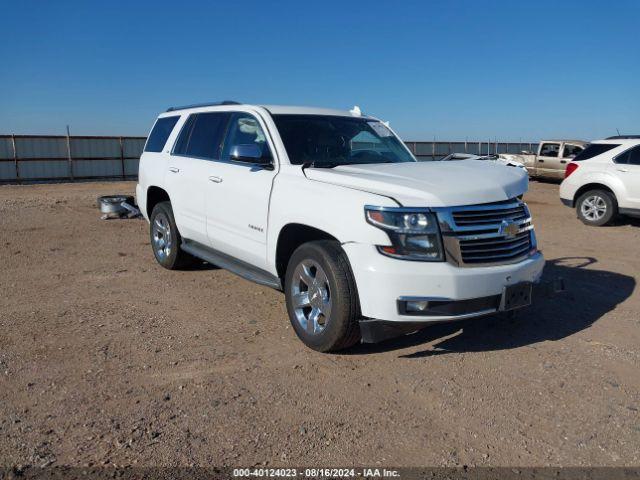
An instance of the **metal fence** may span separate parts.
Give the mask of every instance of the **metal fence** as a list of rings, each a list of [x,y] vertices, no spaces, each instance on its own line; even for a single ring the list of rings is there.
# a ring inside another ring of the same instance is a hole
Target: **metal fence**
[[[0,182],[9,183],[21,183],[102,179],[135,179],[138,173],[138,163],[146,138],[142,137],[90,136],[4,135],[0,135]]]
[[[0,183],[24,183],[108,179],[136,179],[138,172],[138,162],[146,140],[146,137],[104,136],[56,136],[34,135],[0,135]],[[439,160],[451,153],[485,154],[490,153],[519,153],[523,151],[535,151],[538,143],[488,142],[408,141],[407,146],[419,160]]]
[[[407,141],[406,144],[418,160],[439,160],[452,153],[466,153],[478,155],[489,154],[518,154],[524,151],[531,152],[537,151],[538,146],[538,142],[484,142],[462,141]]]

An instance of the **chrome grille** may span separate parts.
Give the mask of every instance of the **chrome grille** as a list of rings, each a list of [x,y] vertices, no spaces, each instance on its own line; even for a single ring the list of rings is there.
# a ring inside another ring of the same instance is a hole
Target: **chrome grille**
[[[537,247],[529,210],[525,203],[517,199],[507,201],[469,206],[435,209],[438,215],[443,237],[447,260],[459,266],[467,267],[514,263],[526,258]]]

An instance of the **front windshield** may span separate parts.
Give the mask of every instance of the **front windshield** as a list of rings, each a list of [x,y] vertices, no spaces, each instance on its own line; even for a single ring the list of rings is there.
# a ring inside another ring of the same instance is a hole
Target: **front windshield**
[[[272,115],[292,164],[311,164],[315,166],[330,166],[356,164],[414,162],[415,159],[396,136],[381,122],[363,118],[354,118],[337,116],[280,114]]]

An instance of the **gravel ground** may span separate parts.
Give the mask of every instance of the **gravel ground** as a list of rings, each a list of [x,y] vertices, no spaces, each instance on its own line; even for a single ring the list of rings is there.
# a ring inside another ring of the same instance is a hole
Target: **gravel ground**
[[[319,354],[303,347],[290,327],[281,293],[251,283],[211,266],[173,273],[156,265],[148,241],[147,224],[140,220],[101,221],[94,199],[100,194],[133,192],[133,182],[0,187],[0,466],[28,465],[267,466],[375,466],[638,465],[640,461],[640,297],[636,286],[640,270],[640,221],[627,221],[605,229],[582,226],[571,210],[559,205],[557,185],[533,182],[526,198],[533,211],[539,242],[547,259],[546,278],[565,277],[569,291],[564,297],[542,301],[513,319],[489,318],[432,327],[410,336],[377,345],[361,345],[344,354]]]

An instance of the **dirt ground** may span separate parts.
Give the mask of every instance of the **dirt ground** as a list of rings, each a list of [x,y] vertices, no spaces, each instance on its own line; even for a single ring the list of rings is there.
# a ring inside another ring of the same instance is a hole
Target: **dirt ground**
[[[267,466],[449,466],[640,465],[640,296],[637,285],[640,273],[640,221],[625,221],[608,228],[583,227],[573,212],[559,203],[556,184],[533,182],[526,198],[534,214],[539,243],[547,259],[546,278],[564,276],[569,292],[561,298],[542,300],[513,319],[488,318],[431,327],[416,334],[377,345],[361,345],[344,354],[319,354],[304,347],[296,338],[287,318],[282,294],[211,267],[173,273],[157,266],[149,245],[146,221],[137,220],[101,221],[95,202],[97,194],[133,192],[134,182],[0,187],[0,466],[26,465]]]

